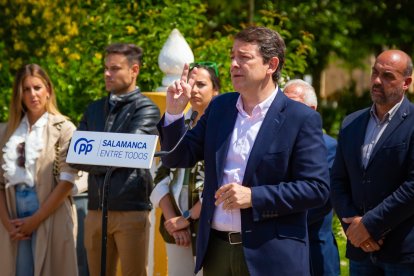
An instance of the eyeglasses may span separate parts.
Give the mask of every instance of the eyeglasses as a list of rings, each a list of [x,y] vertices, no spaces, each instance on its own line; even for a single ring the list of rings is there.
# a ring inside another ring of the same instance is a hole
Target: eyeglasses
[[[213,69],[217,77],[218,77],[218,70],[217,63],[208,61],[204,61],[206,62],[196,62],[190,63],[190,72],[193,68],[198,67],[205,67]]]
[[[21,167],[25,167],[25,142],[21,142],[23,143],[18,144],[17,148],[17,152],[19,156],[18,155],[17,162],[18,166]]]

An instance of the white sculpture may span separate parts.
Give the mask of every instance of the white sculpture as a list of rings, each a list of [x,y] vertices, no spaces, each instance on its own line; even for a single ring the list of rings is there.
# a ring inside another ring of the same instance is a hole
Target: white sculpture
[[[158,63],[161,71],[165,74],[162,81],[162,86],[156,89],[156,91],[166,91],[168,86],[175,80],[180,78],[184,64],[194,62],[194,57],[193,52],[183,36],[177,29],[173,29],[164,45],[163,46],[158,58]]]

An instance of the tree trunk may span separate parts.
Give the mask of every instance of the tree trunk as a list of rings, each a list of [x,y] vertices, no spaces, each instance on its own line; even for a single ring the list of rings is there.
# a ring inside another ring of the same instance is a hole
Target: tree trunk
[[[321,86],[321,77],[323,69],[318,66],[315,66],[311,73],[312,75],[312,85],[314,88],[316,93],[320,98],[321,90],[320,92]]]
[[[254,9],[255,1],[253,0],[249,0],[249,8],[248,15],[249,25],[252,25],[254,21]]]

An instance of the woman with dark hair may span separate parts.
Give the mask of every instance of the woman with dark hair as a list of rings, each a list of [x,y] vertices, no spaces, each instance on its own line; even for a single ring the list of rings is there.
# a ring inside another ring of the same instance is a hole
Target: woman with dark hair
[[[197,227],[197,221],[200,215],[201,205],[201,194],[204,182],[204,162],[198,162],[195,167],[188,169],[169,169],[161,165],[156,172],[155,182],[156,186],[153,191],[150,198],[154,206],[162,209],[163,214],[160,225],[160,231],[166,243],[168,260],[168,275],[173,276],[179,276],[194,275],[194,265],[195,246]],[[187,113],[188,119],[195,110],[198,114],[193,125],[194,126],[202,115],[210,102],[214,96],[218,95],[220,84],[217,67],[215,63],[209,62],[200,62],[190,64],[190,70],[189,74],[195,74],[195,83],[191,92],[191,96],[190,100],[191,108]]]
[[[38,64],[28,64],[18,71],[15,78],[12,98],[9,111],[9,121],[0,127],[0,145],[2,149],[0,153],[0,245],[0,266],[2,275],[78,275],[75,245],[76,221],[76,213],[71,196],[71,191],[78,172],[66,164],[66,152],[75,127],[69,120],[58,111],[55,93],[50,79],[46,73]]]

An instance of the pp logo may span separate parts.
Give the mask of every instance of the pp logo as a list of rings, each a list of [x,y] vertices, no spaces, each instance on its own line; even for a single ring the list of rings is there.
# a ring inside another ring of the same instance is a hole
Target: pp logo
[[[95,141],[93,140],[88,140],[85,138],[80,138],[75,142],[74,147],[74,151],[78,153],[79,155],[82,153],[86,154],[85,155],[89,152],[91,152],[93,147],[91,143]],[[79,148],[78,146],[79,143]]]

